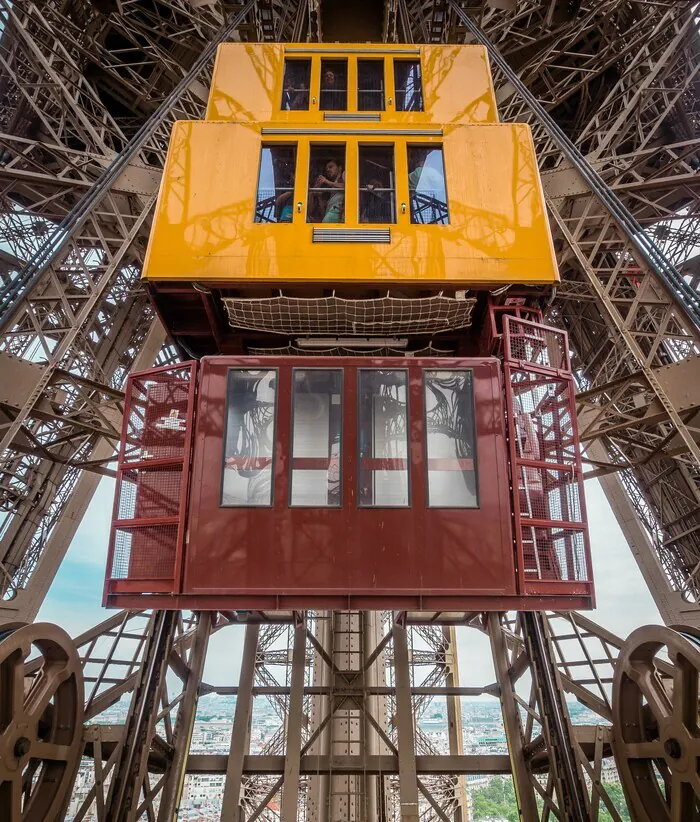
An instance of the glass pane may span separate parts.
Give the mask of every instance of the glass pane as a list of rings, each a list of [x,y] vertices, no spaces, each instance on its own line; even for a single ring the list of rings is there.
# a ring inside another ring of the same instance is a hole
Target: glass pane
[[[275,370],[230,370],[228,378],[227,413],[222,494],[222,505],[233,506],[270,506],[272,502],[272,488],[277,376]]]
[[[424,394],[426,421],[428,490],[428,505],[432,507],[452,507],[465,508],[478,507],[478,501],[475,459],[474,411],[472,376],[471,371],[424,371]]]
[[[347,111],[347,60],[321,60],[321,69],[320,111]]]
[[[359,196],[361,223],[396,223],[395,194],[394,153],[393,146],[361,146],[359,148],[360,189]]]
[[[307,223],[343,223],[345,219],[345,145],[317,145],[310,146],[309,186],[307,214]]]
[[[311,65],[311,59],[285,60],[281,109],[285,111],[296,110],[309,110],[309,96]]]
[[[358,434],[359,464],[359,506],[398,507],[409,506],[407,399],[407,375],[406,371],[359,370],[359,430]]]
[[[384,63],[380,60],[358,60],[358,111],[383,111],[385,107],[384,86]]]
[[[342,370],[302,370],[294,369],[291,493],[291,506],[333,507],[341,505],[341,478]]]
[[[422,147],[408,147],[410,213],[412,223],[426,224],[449,224],[449,219],[442,148]]]
[[[262,146],[255,214],[255,223],[291,222],[293,217],[294,186],[296,165],[296,147],[287,145]]]
[[[397,111],[423,111],[422,79],[420,61],[398,60],[394,62],[395,96],[395,107]]]

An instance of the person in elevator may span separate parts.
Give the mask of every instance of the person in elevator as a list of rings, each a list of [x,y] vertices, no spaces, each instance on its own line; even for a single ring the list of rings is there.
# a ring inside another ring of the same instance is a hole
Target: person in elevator
[[[293,72],[289,72],[285,71],[285,86],[283,91],[282,110],[287,111],[304,110],[308,110],[309,92],[308,87],[304,78],[295,76]]]
[[[328,111],[334,111],[343,110],[344,106],[345,90],[342,86],[341,77],[333,70],[328,68],[323,71],[321,79],[320,106],[321,110]]]
[[[344,221],[344,199],[345,173],[343,168],[337,160],[331,159],[326,163],[325,174],[319,175],[315,182],[314,188],[328,188],[333,190],[325,205],[325,211],[322,219],[323,223],[335,223]]]

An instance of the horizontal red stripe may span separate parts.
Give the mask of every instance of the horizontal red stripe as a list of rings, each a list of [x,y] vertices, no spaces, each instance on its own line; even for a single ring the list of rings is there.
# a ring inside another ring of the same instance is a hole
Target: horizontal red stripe
[[[427,465],[429,470],[452,471],[470,471],[474,470],[474,461],[471,459],[445,458],[428,458]]]
[[[366,470],[406,470],[408,461],[402,458],[364,458],[360,460],[361,469]]]
[[[337,462],[337,458],[322,457],[318,458],[308,457],[295,457],[292,461],[292,465],[293,469],[310,470],[327,470],[333,460]]]
[[[260,457],[254,458],[242,456],[235,456],[225,458],[225,467],[231,467],[249,469],[260,469],[265,468],[271,465],[272,459],[271,457]]]

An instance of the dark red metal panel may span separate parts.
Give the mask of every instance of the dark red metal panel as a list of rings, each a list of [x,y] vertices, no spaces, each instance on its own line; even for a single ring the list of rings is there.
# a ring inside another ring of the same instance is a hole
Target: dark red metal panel
[[[183,592],[194,595],[231,596],[231,607],[246,608],[265,600],[267,608],[282,607],[293,598],[296,606],[314,607],[317,597],[332,597],[333,607],[344,607],[352,597],[364,597],[380,608],[400,597],[460,597],[465,593],[493,597],[516,595],[499,362],[495,360],[315,359],[218,358],[203,359],[196,436],[190,528]],[[292,366],[344,369],[343,487],[341,508],[290,508],[288,502],[291,383]],[[224,508],[219,505],[226,382],[229,367],[277,367],[279,376],[273,508]],[[469,368],[474,376],[480,497],[479,508],[454,510],[426,507],[423,410],[423,368]],[[358,506],[357,375],[361,368],[403,369],[409,373],[409,445],[411,508],[364,508]]]

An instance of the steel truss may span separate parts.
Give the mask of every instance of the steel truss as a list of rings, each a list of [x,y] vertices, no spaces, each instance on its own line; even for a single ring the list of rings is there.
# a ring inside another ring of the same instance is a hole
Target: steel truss
[[[95,773],[81,812],[94,802],[100,819],[167,816],[177,804],[182,773],[226,772],[228,809],[242,803],[248,819],[260,818],[269,798],[282,792],[283,819],[302,807],[308,818],[322,820],[330,808],[368,808],[380,819],[465,819],[463,778],[472,772],[513,773],[524,819],[537,818],[537,797],[554,817],[578,819],[583,806],[594,820],[603,806],[618,819],[599,777],[613,740],[610,686],[622,641],[578,615],[519,618],[459,614],[458,623],[488,635],[498,681],[478,689],[457,688],[453,615],[434,615],[433,626],[414,626],[414,615],[286,614],[246,628],[246,653],[239,683],[210,689],[238,695],[230,755],[206,760],[186,748],[201,682],[208,639],[213,631],[234,630],[235,615],[115,615],[77,640],[85,673],[88,721],[130,692],[129,733],[99,723],[85,727],[85,740]],[[283,40],[322,39],[321,5],[316,1],[196,5],[184,0],[72,4],[0,0],[3,33],[0,46],[1,343],[0,436],[2,440],[0,550],[1,621],[34,618],[101,476],[108,475],[122,408],[121,386],[129,369],[148,367],[159,355],[164,337],[139,286],[139,273],[172,120],[200,117],[211,65],[196,62],[229,21],[232,39]],[[556,140],[510,76],[502,71],[495,76],[501,118],[532,124],[563,280],[549,315],[569,332],[580,384],[580,416],[591,474],[599,477],[666,622],[696,622],[700,544],[698,331],[677,288],[665,281]],[[464,4],[501,54],[644,231],[679,269],[689,290],[699,290],[700,264],[691,256],[698,243],[697,27],[689,1],[501,2]],[[453,0],[386,0],[385,35],[388,40],[459,42],[475,37]],[[500,695],[512,759],[462,754],[458,697],[479,693]],[[435,696],[448,697],[451,754],[439,760],[412,718]],[[251,705],[255,694],[275,701],[281,729],[264,752],[246,753]],[[562,692],[570,693],[601,716],[600,726],[571,728]]]
[[[580,615],[529,615],[433,614],[426,625],[426,614],[371,614],[355,612],[259,614],[244,627],[234,615],[121,612],[74,640],[84,673],[86,726],[74,730],[83,738],[84,760],[70,810],[76,822],[92,812],[98,821],[142,818],[170,820],[180,804],[184,778],[205,774],[226,774],[222,818],[304,820],[468,820],[466,774],[511,774],[511,762],[524,820],[538,819],[537,801],[558,819],[595,820],[603,807],[616,822],[621,817],[600,779],[604,760],[612,755],[610,687],[622,641]],[[500,700],[510,754],[463,753],[459,698],[487,696]],[[190,741],[199,697],[212,693],[236,696],[229,755],[191,752]],[[456,668],[455,625],[487,635],[493,653],[495,680],[480,686],[460,687]],[[209,638],[220,631],[246,632],[239,681],[214,685],[202,681]],[[449,722],[449,752],[437,751],[419,725],[420,717],[434,698],[445,699]],[[267,701],[279,717],[279,727],[260,751],[251,749],[250,723],[257,699]],[[594,726],[571,725],[563,693],[577,697],[601,718]],[[100,714],[130,696],[125,728],[100,721]],[[26,674],[31,677],[38,666],[27,665]]]

